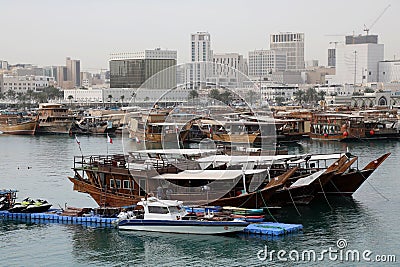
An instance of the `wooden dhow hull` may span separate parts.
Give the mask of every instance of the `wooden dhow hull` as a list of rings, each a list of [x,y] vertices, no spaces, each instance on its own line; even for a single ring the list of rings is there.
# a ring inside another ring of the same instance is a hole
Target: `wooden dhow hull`
[[[110,192],[86,182],[86,181],[71,177],[68,177],[73,184],[73,190],[80,192],[89,194],[96,202],[99,206],[114,207],[121,207],[125,206],[134,205],[141,200],[142,196],[125,194],[113,192],[109,190]]]
[[[0,124],[0,131],[4,133],[4,134],[21,135],[34,135],[37,127],[38,123],[37,121],[27,121],[29,122],[24,122],[14,125],[10,125]]]
[[[269,200],[276,190],[283,186],[288,179],[297,171],[297,168],[294,168],[277,177],[272,179],[263,189],[253,192],[233,197],[220,198],[220,199],[211,202],[209,205],[220,206],[229,206],[245,208],[255,208],[266,207]]]
[[[70,134],[73,123],[72,119],[71,121],[67,121],[53,122],[50,123],[46,122],[41,122],[37,128],[37,133],[40,134]]]
[[[353,194],[382,163],[389,157],[391,153],[387,153],[372,161],[368,164],[361,170],[351,170],[347,173],[335,175],[331,180],[331,181],[324,186],[324,192],[320,191],[318,192],[321,194],[325,193],[326,195],[335,196],[335,195],[339,196],[352,196]]]

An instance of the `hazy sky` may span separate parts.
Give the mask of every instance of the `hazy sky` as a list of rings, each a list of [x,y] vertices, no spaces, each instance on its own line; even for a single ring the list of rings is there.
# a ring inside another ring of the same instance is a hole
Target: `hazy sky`
[[[0,0],[1,19],[0,60],[7,60],[10,64],[29,63],[40,65],[64,65],[66,56],[81,60],[81,69],[91,71],[96,71],[108,67],[109,54],[113,52],[129,52],[158,48],[178,50],[178,63],[184,63],[190,61],[190,34],[199,31],[207,31],[211,34],[212,48],[215,52],[239,52],[248,58],[248,51],[256,49],[269,49],[269,35],[273,33],[292,31],[305,33],[305,60],[318,59],[322,65],[327,63],[327,51],[330,41],[343,41],[345,36],[325,36],[332,34],[361,34],[365,23],[368,27],[375,21],[387,6],[392,5],[371,29],[370,34],[378,34],[380,43],[385,44],[385,59],[400,58],[400,35],[398,31],[400,8],[400,1],[344,0],[326,1],[322,0],[232,1],[207,0],[197,1],[160,0],[156,1],[116,0],[70,0],[66,1],[46,0]]]

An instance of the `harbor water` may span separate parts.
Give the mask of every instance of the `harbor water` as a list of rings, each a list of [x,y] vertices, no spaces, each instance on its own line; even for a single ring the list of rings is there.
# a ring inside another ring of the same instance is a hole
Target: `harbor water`
[[[302,232],[282,237],[271,237],[253,235],[211,236],[126,232],[121,232],[113,228],[97,228],[79,225],[50,224],[40,224],[0,220],[0,266],[179,266],[293,266],[294,260],[278,260],[275,253],[273,259],[266,257],[266,252],[283,250],[287,252],[312,250],[319,254],[322,250],[339,249],[356,250],[362,252],[371,251],[370,257],[376,261],[375,255],[396,255],[396,261],[400,261],[400,228],[398,222],[400,214],[400,142],[390,141],[348,143],[304,141],[301,146],[289,146],[289,153],[328,153],[349,151],[360,158],[359,162],[360,168],[364,167],[367,163],[387,152],[392,152],[390,156],[354,195],[353,200],[340,197],[327,201],[323,198],[308,206],[293,206],[282,209],[276,217],[279,222],[303,224],[304,228]],[[66,176],[72,176],[73,158],[81,153],[73,136],[14,136],[0,135],[0,189],[18,189],[18,200],[28,197],[46,199],[56,208],[67,206],[84,207],[97,207],[96,203],[87,195],[73,191],[72,185]],[[81,149],[85,155],[125,153],[138,148],[136,143],[117,136],[113,138],[113,144],[107,144],[107,138],[103,136],[80,136]],[[318,261],[299,260],[294,263],[300,265],[332,266],[341,264],[340,257],[331,259],[325,256],[322,263]],[[342,259],[346,266],[361,265],[367,264],[363,259],[359,261]],[[384,266],[394,266],[398,265],[392,261]]]

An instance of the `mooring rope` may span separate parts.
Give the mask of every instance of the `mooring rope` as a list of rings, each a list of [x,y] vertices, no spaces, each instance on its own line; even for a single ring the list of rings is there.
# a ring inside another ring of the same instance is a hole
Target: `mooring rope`
[[[274,221],[278,223],[278,222],[274,216],[273,216],[268,207],[264,199],[262,194],[260,193],[261,196],[264,204],[269,214],[272,218]]]
[[[375,191],[383,198],[387,201],[391,201],[387,198],[374,187],[362,173],[361,171],[358,171],[362,176],[364,179],[364,181],[368,183],[373,189]]]
[[[294,201],[290,192],[290,189],[287,189],[288,192],[292,201],[294,206],[296,210],[299,215],[300,217],[301,215]]]
[[[321,187],[321,189],[325,198],[326,201],[331,210],[332,212],[333,210],[333,209],[331,205],[328,200],[323,188],[320,178],[318,178],[319,183]]]

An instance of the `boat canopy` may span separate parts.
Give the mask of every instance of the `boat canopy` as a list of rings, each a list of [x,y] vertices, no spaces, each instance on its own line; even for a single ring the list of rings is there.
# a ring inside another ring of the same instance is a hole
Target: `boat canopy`
[[[146,124],[150,125],[155,126],[183,126],[187,123],[177,122],[149,122]]]
[[[152,179],[162,179],[185,180],[233,180],[242,177],[243,174],[247,175],[252,174],[256,174],[261,173],[267,171],[266,169],[255,169],[251,170],[244,170],[246,171],[238,170],[189,170],[191,171],[186,170],[176,174],[172,173],[165,174],[159,175],[152,177]]]
[[[273,156],[267,155],[263,156],[259,156],[237,155],[216,155],[212,156],[204,157],[197,159],[198,162],[216,162],[233,163],[235,164],[253,162],[269,162],[286,161],[292,159],[297,159],[300,157],[304,157],[307,155],[305,154],[301,155],[277,155]]]
[[[297,187],[310,185],[313,182],[321,176],[325,171],[326,170],[321,170],[308,176],[304,178],[301,178],[299,179],[290,186],[289,189]]]
[[[219,162],[235,164],[254,162],[275,163],[275,164],[282,163],[294,164],[298,164],[302,163],[306,161],[334,160],[340,158],[344,153],[335,153],[333,154],[309,155],[305,154],[295,155],[275,155],[273,156],[269,155],[259,156],[237,155],[216,155],[200,158],[196,161],[200,163],[211,162]]]
[[[344,155],[343,153],[335,153],[333,154],[327,154],[315,155],[311,155],[311,156],[307,161],[312,161],[329,160],[336,160],[340,158],[340,157]],[[291,164],[298,164],[302,163],[306,161],[306,160],[305,156],[304,158],[299,159],[295,161],[290,161]]]
[[[140,150],[132,152],[129,153],[132,154],[171,154],[190,155],[198,155],[208,153],[212,153],[218,151],[215,149],[150,149],[146,150]]]

